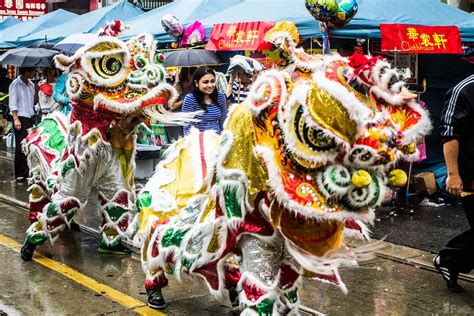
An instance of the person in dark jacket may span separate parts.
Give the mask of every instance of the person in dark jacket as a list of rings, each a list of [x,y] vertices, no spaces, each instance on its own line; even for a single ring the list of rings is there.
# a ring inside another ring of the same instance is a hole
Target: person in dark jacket
[[[474,140],[474,134],[471,127],[474,122],[474,75],[471,75],[447,92],[441,118],[440,130],[443,142],[443,151],[446,162],[448,174],[446,185],[446,189],[450,194],[461,198],[463,207],[469,224],[470,229],[455,237],[448,242],[434,259],[434,265],[446,282],[448,289],[454,292],[462,292],[463,288],[457,283],[459,273],[469,273],[474,267]]]
[[[8,71],[6,68],[2,68],[0,65],[0,97],[4,95],[4,94],[8,94],[9,87],[12,82],[12,80],[7,77]]]

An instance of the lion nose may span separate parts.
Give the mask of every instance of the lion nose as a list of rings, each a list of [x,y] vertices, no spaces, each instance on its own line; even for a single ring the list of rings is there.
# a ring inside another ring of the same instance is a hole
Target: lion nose
[[[154,85],[158,84],[164,80],[165,76],[164,69],[161,69],[161,67],[153,66],[149,66],[145,71],[145,76],[146,80],[149,85]]]

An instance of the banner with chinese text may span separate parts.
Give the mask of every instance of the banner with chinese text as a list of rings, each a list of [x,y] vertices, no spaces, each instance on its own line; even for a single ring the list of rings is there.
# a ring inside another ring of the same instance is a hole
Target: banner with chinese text
[[[424,26],[400,24],[380,24],[380,28],[382,41],[382,51],[392,51],[396,50],[400,53],[414,53],[437,54],[462,54],[462,47],[459,29],[455,26]]]
[[[47,7],[46,0],[0,0],[0,18],[4,18],[10,16],[15,17],[21,20],[28,20],[41,15],[47,13]]]
[[[232,23],[215,24],[212,29],[209,41],[206,47],[207,50],[218,51],[245,50],[266,50],[271,49],[272,44],[265,41],[264,37],[266,33],[275,24],[272,22],[265,22],[260,21],[256,22]]]

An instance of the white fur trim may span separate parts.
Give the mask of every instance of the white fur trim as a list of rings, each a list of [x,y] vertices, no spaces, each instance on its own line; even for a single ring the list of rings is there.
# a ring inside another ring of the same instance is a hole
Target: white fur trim
[[[276,106],[281,107],[287,100],[288,94],[285,77],[282,73],[274,69],[263,72],[257,79],[254,84],[253,83],[246,101],[248,108],[252,111],[254,116],[258,116],[260,112],[271,106]],[[268,89],[270,89],[270,95],[265,95],[268,93]]]
[[[313,208],[301,205],[291,199],[285,190],[281,179],[279,171],[274,161],[274,153],[269,149],[262,146],[257,146],[255,149],[256,154],[260,156],[265,162],[269,176],[268,183],[272,190],[277,201],[283,205],[287,209],[292,212],[297,213],[306,217],[318,220],[330,219],[339,220],[341,221],[347,219],[359,219],[365,222],[370,221],[374,216],[373,212],[369,210],[360,214],[350,211],[343,210],[337,213],[330,213],[331,209],[325,209],[324,212],[318,212]]]

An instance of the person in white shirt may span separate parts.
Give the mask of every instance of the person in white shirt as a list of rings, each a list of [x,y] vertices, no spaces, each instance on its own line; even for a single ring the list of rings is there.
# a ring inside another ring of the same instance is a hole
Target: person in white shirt
[[[230,101],[231,104],[238,104],[246,99],[252,84],[259,72],[263,70],[263,65],[255,59],[239,55],[235,55],[230,61],[229,67],[227,71],[227,75],[230,76],[226,91],[226,96]]]
[[[21,148],[21,142],[26,138],[28,129],[33,126],[33,117],[35,114],[34,105],[37,101],[37,94],[34,83],[30,80],[35,77],[35,69],[33,68],[24,67],[19,70],[20,75],[12,82],[9,88],[9,105],[11,114],[13,118],[13,123],[15,138],[15,153],[14,166],[16,181],[21,182],[26,181],[29,174],[29,171],[26,157]]]

